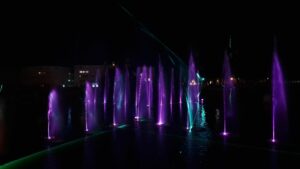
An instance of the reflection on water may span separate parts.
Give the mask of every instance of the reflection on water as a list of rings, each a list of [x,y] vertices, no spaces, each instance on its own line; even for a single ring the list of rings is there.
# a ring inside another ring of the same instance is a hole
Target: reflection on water
[[[47,157],[45,159],[44,168],[47,169],[54,169],[58,168],[58,164],[57,164],[58,162],[54,153],[51,149],[50,145],[47,149],[48,149]]]
[[[200,167],[200,168],[205,166],[206,162],[208,149],[212,138],[211,133],[208,129],[198,132],[187,133],[186,140],[184,146],[184,150],[187,152],[184,152],[184,153],[187,163],[188,168],[191,168],[196,166]],[[192,158],[194,157],[199,157],[197,158]]]
[[[83,144],[84,144],[84,148],[83,153],[84,151],[83,158],[83,167],[84,169],[87,168],[95,168],[96,164],[95,147],[95,140],[89,139],[86,137]],[[99,160],[101,160],[100,158]]]

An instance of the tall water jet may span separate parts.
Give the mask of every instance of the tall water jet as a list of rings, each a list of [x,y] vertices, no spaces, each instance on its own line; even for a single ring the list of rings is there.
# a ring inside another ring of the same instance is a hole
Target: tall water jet
[[[128,68],[126,68],[125,73],[125,82],[124,86],[125,84],[124,89],[124,116],[125,120],[127,119],[128,105],[130,105],[130,80]]]
[[[272,70],[272,140],[270,140],[274,143],[278,139],[278,135],[286,134],[287,130],[287,111],[286,96],[285,91],[284,80],[282,71],[279,60],[277,51],[275,49],[274,54]]]
[[[166,123],[166,93],[165,86],[164,71],[161,63],[159,63],[159,71],[158,88],[158,120],[157,125],[162,125]]]
[[[170,86],[170,110],[171,118],[173,118],[173,105],[174,91],[174,70],[172,67],[171,71],[171,75]]]
[[[126,118],[124,110],[124,78],[123,78],[121,70],[118,68],[116,68],[115,71],[114,85],[113,96],[113,125],[115,126],[120,125],[126,122]]]
[[[222,134],[223,136],[227,136],[228,134],[228,123],[230,119],[233,124],[232,118],[233,120],[234,112],[234,107],[233,102],[235,88],[234,85],[234,78],[232,77],[229,59],[227,52],[226,50],[224,57],[223,72],[223,78],[224,76],[223,83],[223,125],[223,130]]]
[[[108,70],[106,67],[105,74],[104,86],[103,93],[103,104],[104,116],[104,120],[106,117],[106,113],[105,115],[106,111],[107,107],[106,108],[107,102],[107,100],[109,92],[109,77]]]
[[[153,78],[152,67],[149,67],[148,70],[148,80],[147,78],[148,84],[147,86],[148,90],[148,105],[147,103],[148,111],[148,119],[151,119],[152,117],[151,110],[152,112],[153,98]]]
[[[96,98],[97,96],[95,85],[90,83],[91,82],[86,82],[85,89],[85,126],[85,131],[88,132],[92,132],[96,129],[97,123],[97,102]]]
[[[205,128],[207,126],[206,117],[206,112],[204,106],[204,100],[202,97],[201,102],[201,118],[200,127]]]
[[[187,108],[187,118],[186,129],[190,131],[191,131],[194,126],[194,119],[199,109],[199,99],[200,95],[199,84],[199,80],[197,80],[197,76],[196,69],[193,58],[192,53],[190,56],[189,62],[188,81],[187,94],[186,98]]]
[[[141,77],[140,72],[140,67],[137,67],[136,74],[136,83],[135,98],[135,119],[138,120],[139,120],[140,116],[139,111],[139,106],[138,108],[139,104],[139,100],[140,96],[139,97],[140,91],[139,93],[140,89],[140,77],[141,79],[140,75]]]
[[[182,70],[180,70],[179,81],[179,86],[178,84],[179,90],[179,100],[178,98],[179,102],[179,109],[180,113],[179,111],[180,115],[180,119],[182,119],[182,103],[183,99],[182,101],[183,95],[183,88],[182,90],[183,87],[182,80],[183,82],[182,77],[183,79],[182,74]]]
[[[50,93],[48,99],[48,103],[47,122],[47,136],[48,140],[56,139],[60,139],[58,138],[61,137],[62,131],[62,116],[60,107],[59,102],[59,97],[57,92],[54,88]]]
[[[140,68],[137,68],[137,72],[136,91],[136,112],[135,119],[138,120],[144,119],[148,117],[149,119],[151,116],[152,94],[152,71],[151,67],[142,66],[144,67]]]

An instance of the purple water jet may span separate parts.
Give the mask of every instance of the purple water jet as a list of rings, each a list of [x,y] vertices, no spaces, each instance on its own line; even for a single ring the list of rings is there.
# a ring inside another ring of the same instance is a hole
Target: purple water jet
[[[271,142],[275,143],[278,138],[278,134],[282,135],[286,134],[287,130],[287,113],[286,115],[287,110],[286,97],[285,91],[284,80],[282,71],[278,57],[277,51],[275,50],[274,54],[272,70],[272,138]]]
[[[59,103],[59,99],[57,91],[54,88],[50,93],[48,99],[48,109],[47,118],[48,122],[47,131],[47,136],[48,140],[57,139],[59,138],[62,132],[62,116]]]
[[[152,67],[149,67],[148,70],[148,80],[147,78],[148,84],[148,106],[147,104],[148,110],[148,119],[151,119],[152,117],[151,110],[152,112],[153,98],[153,78]]]
[[[115,72],[114,84],[113,97],[113,125],[116,126],[126,123],[126,112],[124,111],[125,103],[125,92],[126,88],[125,84],[125,80],[120,69],[116,67]]]
[[[89,82],[86,82],[85,89],[85,127],[85,131],[88,132],[92,132],[96,129],[98,124],[97,121],[97,87]]]
[[[126,67],[125,76],[125,80],[124,95],[124,109],[125,119],[127,119],[126,115],[127,115],[129,100],[130,89],[129,72],[127,68]]]
[[[152,96],[153,95],[152,92],[153,88],[152,83],[152,69],[153,68],[144,66],[141,68],[137,68],[136,88],[136,101],[135,99],[136,107],[136,112],[135,119],[138,120],[144,119],[148,117],[150,120],[151,116]]]
[[[104,116],[104,120],[106,116],[106,109],[107,99],[109,91],[109,78],[108,69],[106,69],[105,72],[104,88],[103,91],[103,104]]]
[[[174,91],[174,70],[172,67],[171,71],[171,75],[170,86],[170,112],[172,118],[173,115],[173,105]]]
[[[157,125],[162,125],[166,123],[166,93],[165,86],[164,71],[161,63],[159,63],[159,71],[158,88],[158,120]]]
[[[223,136],[227,136],[228,134],[228,123],[230,117],[232,119],[233,115],[234,117],[233,104],[233,94],[235,89],[234,87],[233,78],[231,72],[228,54],[227,55],[227,51],[226,51],[224,56],[223,75],[224,76],[223,83],[223,124],[223,130],[222,134]]]

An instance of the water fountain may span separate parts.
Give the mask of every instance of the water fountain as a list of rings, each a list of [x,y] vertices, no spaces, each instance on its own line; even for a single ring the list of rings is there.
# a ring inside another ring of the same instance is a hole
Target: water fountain
[[[125,84],[124,89],[124,115],[125,117],[123,118],[127,119],[127,116],[129,108],[130,102],[129,103],[130,99],[130,83],[129,72],[128,68],[126,68],[125,73],[125,82],[124,86]]]
[[[120,68],[115,68],[114,88],[113,93],[113,126],[117,126],[126,123],[126,113],[124,110],[125,104],[124,99],[125,101],[125,81],[121,71]]]
[[[47,139],[49,140],[60,139],[62,132],[63,128],[62,119],[62,114],[59,103],[59,98],[57,90],[53,89],[50,93],[49,95],[48,102],[47,122]]]
[[[278,56],[277,51],[275,51],[274,54],[272,70],[272,138],[271,142],[275,143],[279,136],[278,135],[282,136],[287,133],[287,111],[286,96],[285,91],[284,80],[283,75]]]
[[[103,93],[103,105],[104,117],[104,121],[106,120],[107,116],[106,117],[107,104],[107,100],[109,93],[109,75],[108,70],[106,67],[105,74],[104,86]]]
[[[200,106],[199,107],[200,90],[199,86],[200,84],[197,76],[196,69],[193,58],[192,53],[190,56],[189,63],[188,80],[187,95],[186,99],[187,107],[187,118],[186,129],[190,131],[193,130],[195,117],[197,117],[197,114],[199,114],[199,110]]]
[[[135,119],[138,121],[146,118],[150,119],[151,117],[152,96],[153,95],[152,92],[153,88],[152,83],[152,69],[153,68],[144,66],[140,68],[140,67],[137,68],[136,87],[136,112]]]
[[[167,114],[166,114],[167,109],[166,102],[166,92],[165,85],[164,72],[163,67],[161,63],[159,63],[159,71],[158,88],[158,120],[157,125],[162,125],[166,123]]]
[[[233,106],[234,100],[233,101],[234,95],[234,91],[235,89],[233,81],[234,81],[233,76],[232,78],[231,70],[230,66],[229,59],[227,52],[226,51],[224,56],[223,75],[224,76],[223,83],[223,125],[223,130],[222,134],[223,136],[227,136],[229,134],[228,131],[228,122],[231,121],[231,123],[234,116],[234,104]]]
[[[173,117],[173,104],[174,100],[173,102],[174,94],[174,68],[171,69],[171,73],[170,88],[170,110],[171,120]]]
[[[90,132],[94,132],[97,127],[98,123],[97,112],[98,114],[97,107],[97,86],[94,85],[89,82],[86,82],[85,89],[85,127],[85,131],[89,133]]]

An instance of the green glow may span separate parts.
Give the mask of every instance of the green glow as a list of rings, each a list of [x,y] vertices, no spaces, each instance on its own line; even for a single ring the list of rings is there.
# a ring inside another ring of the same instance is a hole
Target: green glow
[[[201,81],[205,81],[205,78],[203,77],[202,76]]]
[[[63,144],[59,145],[43,150],[15,160],[9,162],[0,166],[0,169],[16,169],[21,168],[33,162],[34,161],[38,160],[45,156],[49,153],[52,152],[56,152],[77,144],[81,143],[89,139],[96,137],[100,135],[106,134],[112,131],[113,130],[106,130],[94,134],[90,136],[88,136],[71,141]]]
[[[206,127],[206,114],[203,104],[201,107],[201,122],[200,126],[202,127]]]
[[[198,79],[201,79],[201,77],[199,73],[196,73]]]
[[[191,103],[192,105],[190,97],[188,95],[186,98],[187,105],[188,115],[187,124],[188,122],[187,126],[190,132],[192,130],[193,126],[193,105],[192,107]]]
[[[123,125],[118,126],[118,128],[123,129],[121,128],[126,128],[128,126],[125,124]]]

